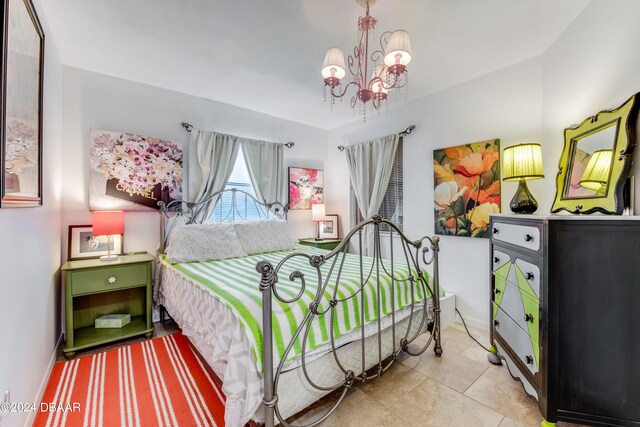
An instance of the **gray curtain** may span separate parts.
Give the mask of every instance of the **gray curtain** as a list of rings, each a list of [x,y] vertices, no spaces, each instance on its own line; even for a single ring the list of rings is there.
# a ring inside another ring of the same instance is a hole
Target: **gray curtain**
[[[397,133],[370,141],[352,145],[345,147],[351,182],[362,216],[368,218],[378,213],[388,186],[400,137]],[[368,226],[365,235],[364,246],[366,255],[373,255],[373,228]]]
[[[251,181],[258,200],[265,203],[281,202],[284,206],[286,185],[284,171],[284,151],[283,144],[264,141],[253,140],[242,138],[239,141]]]
[[[194,129],[191,133],[189,152],[189,171],[188,200],[192,202],[201,202],[210,198],[217,192],[222,191],[225,187],[233,170],[238,153],[239,146],[237,143],[238,137],[219,133],[199,130]],[[216,200],[212,200],[198,210],[198,218],[202,220],[211,216]]]

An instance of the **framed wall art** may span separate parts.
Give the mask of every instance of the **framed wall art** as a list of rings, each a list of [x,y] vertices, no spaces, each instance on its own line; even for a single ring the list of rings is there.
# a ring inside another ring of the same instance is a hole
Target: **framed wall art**
[[[489,214],[499,213],[501,208],[500,183],[500,139],[491,140],[434,150],[434,192],[435,230],[436,234],[469,237],[488,238]]]
[[[319,222],[319,239],[339,239],[339,216],[336,214],[326,214],[324,220]]]
[[[32,207],[42,205],[42,118],[44,59],[44,33],[31,0],[4,0],[2,8],[3,37],[2,41],[1,90],[2,98],[0,112],[0,207]]]
[[[324,174],[322,170],[297,167],[289,167],[289,210],[306,210],[311,209],[311,204],[317,204],[324,203],[323,195],[324,185]]]
[[[95,258],[109,254],[108,246],[109,242],[108,236],[93,236],[92,225],[69,225],[68,248],[68,259],[73,260]],[[123,235],[114,235],[110,240],[111,249],[110,254],[123,255]]]
[[[182,198],[183,153],[180,145],[163,139],[126,133],[92,129],[90,136],[90,210],[99,210],[149,211],[158,209],[158,201],[168,202]]]

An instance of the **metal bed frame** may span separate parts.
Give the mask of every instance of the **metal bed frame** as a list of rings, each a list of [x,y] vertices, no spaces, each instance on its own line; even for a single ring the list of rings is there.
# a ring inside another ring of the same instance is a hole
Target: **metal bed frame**
[[[278,388],[279,380],[285,369],[285,363],[297,340],[302,337],[301,369],[305,379],[312,388],[325,395],[335,391],[339,396],[320,418],[303,427],[312,427],[319,424],[332,415],[354,384],[382,376],[397,360],[402,351],[411,357],[423,354],[433,341],[435,356],[440,357],[442,353],[440,330],[440,295],[438,261],[439,247],[439,237],[423,237],[417,240],[411,240],[393,223],[377,215],[363,221],[350,231],[335,249],[323,255],[312,255],[300,252],[287,255],[274,266],[270,261],[260,261],[255,268],[260,275],[259,288],[262,293],[263,327],[264,392],[265,427],[272,427],[276,420],[286,426],[291,426],[278,409]],[[377,303],[374,308],[377,314],[377,357],[372,366],[368,366],[365,354],[365,328],[364,309],[359,310],[360,319],[361,363],[357,371],[346,369],[338,354],[333,326],[340,304],[352,298],[359,298],[360,307],[364,307],[364,286],[373,283],[377,288]],[[242,190],[232,189],[217,193],[207,200],[198,203],[175,201],[166,204],[159,202],[161,216],[161,251],[165,249],[171,227],[168,223],[172,217],[183,216],[187,225],[206,219],[203,210],[207,211],[220,195],[227,192],[232,192],[232,203],[228,212],[220,216],[220,222],[247,219],[247,206],[253,204],[264,218],[286,218],[287,208],[280,203],[264,204]],[[335,364],[345,378],[330,386],[321,385],[312,379],[307,368],[308,363],[307,344],[309,334],[315,318],[329,315],[330,344]],[[285,348],[285,352],[279,361],[274,361],[273,349],[272,308],[274,299],[285,304],[295,304],[304,295],[309,280],[318,280],[314,299],[308,306],[303,320]],[[345,299],[338,299],[341,275],[350,245],[357,245],[359,256],[359,290]],[[294,269],[287,278],[293,282],[299,281],[300,287],[298,294],[292,298],[286,298],[279,293],[277,285],[280,271],[290,260],[304,258],[316,273],[316,277],[308,278],[300,271]],[[382,273],[391,279],[391,316],[392,354],[383,358],[382,327],[382,302],[380,286]],[[397,284],[406,283],[410,284],[411,300],[408,317],[402,320],[409,323],[400,341],[396,341],[396,320],[395,289]],[[363,252],[363,233],[369,227],[373,227],[374,252],[370,268],[365,272]],[[381,228],[384,224],[388,231],[391,262],[382,258]],[[426,344],[414,351],[409,346],[426,329],[431,332]],[[400,262],[410,273],[408,277],[401,278],[394,275],[394,269]],[[423,268],[427,266],[432,266],[433,271],[431,285],[427,280]],[[433,322],[427,325],[427,316],[430,300],[433,308]],[[395,245],[400,245],[401,262],[394,259]],[[411,328],[418,313],[422,314],[418,328]],[[425,299],[415,300],[418,287],[422,290]],[[330,268],[325,278],[321,268],[326,263]],[[237,207],[241,197],[244,202],[244,212]],[[333,296],[328,302],[324,296],[327,291]]]

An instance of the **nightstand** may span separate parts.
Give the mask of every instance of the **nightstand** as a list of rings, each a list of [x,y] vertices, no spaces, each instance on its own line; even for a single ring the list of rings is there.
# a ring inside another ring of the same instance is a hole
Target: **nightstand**
[[[65,318],[66,322],[64,353],[68,359],[75,357],[76,351],[122,339],[142,335],[152,338],[153,330],[151,307],[152,303],[152,267],[153,257],[147,253],[121,256],[115,261],[106,262],[95,259],[68,261],[62,266],[65,280]],[[106,314],[116,314],[127,313],[131,315],[131,322],[121,328],[95,329],[94,324],[96,318]]]
[[[332,239],[316,240],[313,238],[308,238],[306,239],[299,239],[299,243],[303,245],[313,246],[319,248],[328,250],[332,250],[338,246],[342,239]]]

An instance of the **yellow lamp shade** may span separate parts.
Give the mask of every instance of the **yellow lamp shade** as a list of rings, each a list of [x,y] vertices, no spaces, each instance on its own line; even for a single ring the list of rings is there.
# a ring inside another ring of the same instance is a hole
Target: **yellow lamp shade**
[[[338,48],[329,48],[326,53],[321,73],[324,79],[331,78],[331,77],[336,78],[340,80],[346,75],[344,54],[342,50]]]
[[[604,150],[598,150],[593,153],[589,160],[581,179],[579,183],[582,187],[596,191],[603,189],[608,184],[612,160],[613,150],[609,149]]]
[[[412,57],[409,33],[404,30],[395,30],[390,36],[389,41],[386,47],[385,51],[384,64],[391,68],[394,65],[398,65],[407,66],[411,61]]]
[[[518,181],[522,179],[528,180],[544,178],[544,173],[542,161],[541,146],[536,143],[525,143],[508,147],[503,150],[503,181]]]
[[[325,204],[314,204],[310,207],[312,207],[312,220],[315,221],[320,221],[324,220],[325,214]]]

